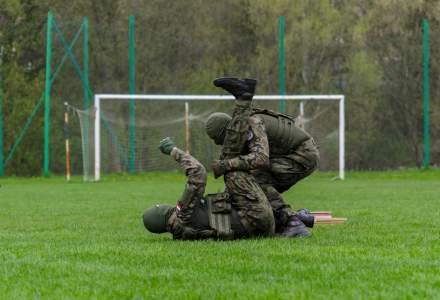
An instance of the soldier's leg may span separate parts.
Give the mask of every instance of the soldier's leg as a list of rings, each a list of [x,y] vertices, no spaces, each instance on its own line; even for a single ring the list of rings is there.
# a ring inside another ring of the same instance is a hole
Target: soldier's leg
[[[287,190],[299,181],[313,173],[317,168],[319,160],[319,152],[313,139],[309,139],[297,148],[293,153],[280,157],[272,158],[270,161],[270,172],[274,178],[274,186],[277,191],[281,193]]]
[[[310,234],[305,227],[303,223],[299,218],[296,212],[293,211],[289,204],[286,203],[280,193],[275,189],[273,185],[266,185],[261,186],[264,192],[268,198],[274,215],[276,227],[276,231],[280,236],[287,237],[305,237],[310,236]]]
[[[302,221],[298,217],[297,213],[293,211],[290,205],[285,201],[280,193],[276,189],[273,185],[277,184],[277,180],[269,170],[254,170],[252,174],[266,195],[270,203],[274,215],[276,227],[276,232],[285,237],[306,237],[310,235]]]
[[[288,203],[286,203],[281,194],[271,185],[261,185],[262,188],[267,197],[272,208],[275,220],[276,227],[276,231],[279,232],[283,231],[286,226],[288,222],[295,219],[296,214]]]
[[[253,175],[257,182],[260,186],[265,194],[272,208],[275,220],[276,227],[276,231],[279,232],[283,231],[289,221],[293,220],[296,214],[288,203],[284,200],[282,196],[273,186],[275,182],[272,175],[269,171],[260,169],[258,170],[253,170],[251,174]]]
[[[275,230],[275,223],[273,213],[270,205],[263,191],[256,181],[254,177],[248,173],[240,171],[228,172],[224,177],[227,192],[230,193],[232,205],[236,210],[241,219],[242,224],[251,236],[270,236],[274,234]]]

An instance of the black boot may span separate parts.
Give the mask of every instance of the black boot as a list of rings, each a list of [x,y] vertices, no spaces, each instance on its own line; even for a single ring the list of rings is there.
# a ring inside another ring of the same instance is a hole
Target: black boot
[[[284,230],[280,235],[282,237],[292,238],[301,237],[307,237],[311,236],[311,235],[307,229],[303,222],[301,222],[298,218],[294,218],[296,219],[290,221],[286,224],[286,228]]]
[[[242,80],[247,84],[249,88],[249,92],[253,95],[255,94],[256,84],[257,86],[257,80],[253,78],[243,78]]]
[[[217,87],[221,87],[222,88],[231,94],[237,99],[244,100],[251,100],[254,95],[255,89],[258,80],[249,78],[241,79],[236,78],[232,77],[224,77],[220,78],[214,80],[213,84]]]
[[[314,224],[315,218],[314,216],[309,213],[311,212],[305,209],[302,209],[297,212],[297,216],[299,220],[303,222],[306,227],[313,228]]]

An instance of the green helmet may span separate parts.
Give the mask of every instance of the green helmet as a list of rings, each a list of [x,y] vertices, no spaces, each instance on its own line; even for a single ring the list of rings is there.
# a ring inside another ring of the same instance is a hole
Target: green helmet
[[[206,132],[210,138],[214,140],[214,141],[217,145],[221,145],[223,144],[226,132],[226,128],[231,120],[231,118],[228,114],[219,112],[215,112],[210,115],[207,120],[205,126]]]
[[[175,207],[168,205],[156,205],[153,207],[148,209],[144,212],[143,219],[144,225],[147,230],[153,233],[162,233],[167,232],[167,226],[168,220],[173,212]]]

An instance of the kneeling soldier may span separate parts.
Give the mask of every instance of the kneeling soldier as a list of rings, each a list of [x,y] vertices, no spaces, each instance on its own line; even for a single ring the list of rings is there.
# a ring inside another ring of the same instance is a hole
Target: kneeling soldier
[[[226,186],[226,191],[222,193],[204,195],[207,178],[206,170],[202,164],[193,157],[176,147],[173,141],[168,137],[160,142],[159,148],[162,153],[170,155],[180,164],[187,177],[187,181],[184,192],[176,206],[158,205],[145,211],[143,219],[145,227],[151,232],[156,233],[171,232],[174,239],[192,240],[197,239],[219,239],[224,240],[253,237],[268,237],[274,235],[275,223],[271,207],[264,193],[251,175],[245,178],[238,172],[235,176],[236,182],[245,181],[245,185],[235,184],[233,179]],[[232,198],[236,195],[248,198],[248,206],[237,206]],[[239,190],[242,186],[251,187],[248,191]]]
[[[255,88],[256,82],[249,79],[227,78],[219,78],[213,82],[218,87],[222,88],[232,94],[236,99],[233,117],[223,113],[214,113],[209,116],[206,125],[206,131],[216,144],[225,146],[228,141],[228,134],[234,126],[235,119],[240,118],[248,121],[247,127],[240,128],[241,132],[236,132],[235,136],[241,136],[247,145],[248,152],[242,152],[235,158],[231,159],[223,158],[218,164],[222,168],[213,168],[217,176],[240,170],[250,172],[254,177],[265,193],[272,206],[278,231],[282,236],[291,237],[308,235],[300,219],[287,203],[283,199],[281,194],[302,179],[310,175],[317,167],[319,159],[319,153],[313,138],[306,132],[295,125],[295,121],[291,116],[268,110],[253,108],[251,102]],[[269,156],[266,164],[258,163],[262,152]],[[257,144],[261,147],[251,146]]]

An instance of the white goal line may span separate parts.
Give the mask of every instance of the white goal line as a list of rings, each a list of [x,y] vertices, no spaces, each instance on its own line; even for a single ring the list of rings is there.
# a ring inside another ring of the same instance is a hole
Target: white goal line
[[[223,100],[234,100],[235,98],[229,95],[164,95],[144,94],[140,95],[132,94],[95,94],[94,98],[95,116],[95,126],[94,130],[95,140],[95,180],[99,182],[101,173],[100,150],[100,100],[174,100],[187,101],[202,100],[206,101]],[[342,180],[345,178],[345,95],[257,95],[252,98],[255,100],[270,100],[274,101],[285,100],[316,100],[339,101],[339,173],[338,178]],[[300,114],[303,115],[304,111],[303,103],[301,101],[300,106]]]

